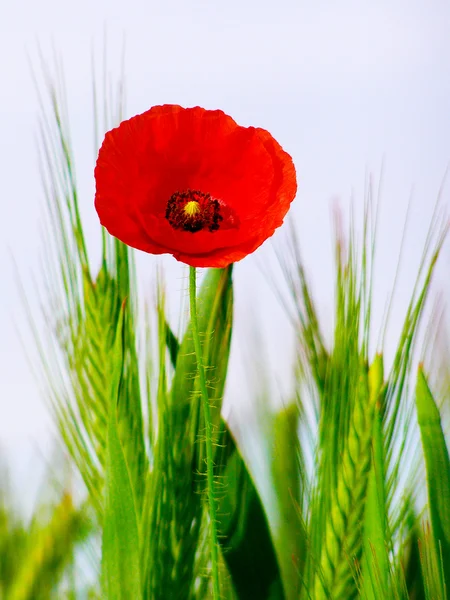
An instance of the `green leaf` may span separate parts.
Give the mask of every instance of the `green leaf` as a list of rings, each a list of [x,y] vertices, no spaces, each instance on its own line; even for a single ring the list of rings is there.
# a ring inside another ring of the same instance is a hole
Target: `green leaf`
[[[204,507],[202,492],[205,487],[202,435],[204,431],[199,404],[196,361],[191,330],[189,325],[180,343],[167,324],[163,307],[159,308],[159,324],[160,371],[158,391],[158,421],[156,441],[152,449],[154,458],[148,489],[148,500],[144,516],[146,536],[143,540],[143,586],[145,598],[199,597],[198,586],[209,566],[209,551],[205,551],[201,534]],[[218,439],[219,434],[221,405],[227,370],[232,326],[233,291],[231,267],[226,269],[209,269],[205,276],[197,297],[199,328],[210,401],[214,404],[213,412]],[[174,370],[170,393],[166,386],[166,378],[162,368],[167,350]]]
[[[385,455],[383,440],[382,418],[383,402],[382,392],[383,388],[383,358],[378,354],[369,370],[369,386],[371,398],[370,404],[375,406],[373,422],[372,447],[372,458],[366,499],[364,529],[364,550],[362,566],[363,580],[363,597],[372,600],[388,596],[389,567],[387,549],[388,540],[386,504],[386,478]]]
[[[364,598],[375,600],[381,597],[387,597],[389,574],[389,568],[386,544],[387,540],[386,521],[387,521],[386,506],[385,471],[381,416],[378,407],[375,411],[372,444],[372,464],[369,478],[366,502],[364,532],[363,580]]]
[[[134,495],[129,470],[118,434],[117,411],[117,401],[119,396],[123,369],[123,339],[125,312],[124,307],[116,333],[113,349],[111,377],[109,392],[109,410],[107,440],[106,480],[106,503],[102,547],[102,573],[105,592],[107,600],[128,600],[141,598],[139,543],[138,523]]]
[[[219,504],[218,526],[219,540],[223,554],[235,591],[239,598],[257,597],[262,600],[267,599],[276,600],[284,598],[280,572],[264,508],[252,478],[227,425],[222,418],[220,426],[223,436],[219,444],[221,449],[219,457],[217,470],[223,485],[223,491]],[[172,365],[176,367],[180,344],[166,322],[166,342]]]
[[[173,367],[176,368],[177,359],[180,345],[179,341],[167,322],[165,322],[166,340],[166,345],[169,352],[170,360]]]
[[[199,331],[202,341],[204,363],[208,370],[207,376],[210,383],[209,390],[211,394],[210,399],[221,399],[225,383],[231,337],[233,301],[232,274],[232,267],[224,269],[209,269],[202,283],[198,296],[197,302]],[[168,345],[172,360],[176,357],[176,368],[172,388],[172,396],[179,401],[183,398],[190,402],[190,396],[195,388],[197,368],[190,323],[179,347],[175,342],[172,334],[168,329]]]
[[[405,517],[404,524],[407,532],[402,558],[401,569],[404,579],[407,597],[413,600],[420,600],[426,597],[426,583],[424,577],[424,564],[429,544],[426,536],[421,536],[420,526],[414,507],[414,502],[412,498],[405,497]],[[400,581],[400,573],[396,578]]]
[[[61,583],[64,579],[76,551],[76,544],[84,541],[93,532],[84,507],[76,508],[69,493],[64,492],[57,505],[51,507],[51,516],[47,523],[42,520],[44,504],[35,508],[28,531],[12,521],[13,512],[0,505],[0,597],[10,600],[24,600],[50,598],[53,591],[59,597]]]
[[[300,494],[301,490],[301,473],[303,466],[300,460],[300,446],[298,434],[299,418],[299,411],[297,406],[293,404],[282,410],[276,415],[274,423],[274,431],[272,471],[277,499],[277,507],[279,514],[279,522],[275,525],[274,540],[280,566],[286,598],[290,600],[296,600],[300,593],[301,578],[304,568],[307,545],[307,539],[305,527],[303,520]]]
[[[442,564],[442,588],[447,590],[446,597],[450,599],[450,460],[443,433],[439,411],[429,387],[422,367],[419,367],[416,388],[416,404],[426,467],[429,509],[438,562]]]
[[[227,453],[226,463],[221,478],[224,490],[218,509],[218,532],[223,554],[238,598],[244,600],[251,598],[262,600],[285,600],[279,567],[264,508],[252,478],[230,432],[226,430],[223,442]]]
[[[202,283],[197,299],[198,323],[203,354],[203,363],[206,368],[207,385],[213,423],[219,432],[220,415],[228,365],[232,327],[233,298],[232,267],[224,269],[209,269]],[[197,367],[190,323],[176,352],[176,366],[171,391],[173,407],[173,430],[176,436],[186,437],[186,426],[190,426],[189,440],[192,452],[199,454],[195,460],[197,468],[203,471],[203,444],[197,444],[199,431],[203,431],[203,425],[199,421]],[[170,348],[171,357],[174,357],[175,347],[172,340]],[[185,447],[188,442],[184,438],[183,443]]]

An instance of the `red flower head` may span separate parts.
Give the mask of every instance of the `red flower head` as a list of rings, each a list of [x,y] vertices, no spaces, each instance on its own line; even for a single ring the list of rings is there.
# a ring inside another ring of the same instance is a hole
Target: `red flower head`
[[[259,128],[238,126],[233,119],[219,110],[210,111],[198,107],[186,109],[173,104],[155,107],[124,122],[106,134],[95,168],[96,189],[95,204],[101,222],[111,234],[131,246],[152,254],[171,253],[177,259],[191,266],[208,267],[224,267],[254,251],[281,225],[297,190],[295,169],[291,158],[267,131]]]

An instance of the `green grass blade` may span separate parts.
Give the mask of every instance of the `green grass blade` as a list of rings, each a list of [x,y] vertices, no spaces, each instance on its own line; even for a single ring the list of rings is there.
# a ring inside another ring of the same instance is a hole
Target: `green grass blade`
[[[386,596],[389,578],[389,570],[387,549],[388,537],[386,529],[386,498],[384,464],[383,456],[381,420],[379,411],[376,411],[374,420],[373,443],[373,462],[368,484],[365,513],[364,540],[364,551],[363,566],[365,598],[372,600]]]
[[[171,365],[172,363],[173,368],[176,368],[177,359],[180,345],[178,340],[176,336],[166,321],[165,327],[166,331],[166,345],[169,352],[170,359]]]
[[[219,563],[219,553],[217,531],[217,485],[214,472],[213,427],[205,373],[205,367],[203,361],[203,349],[200,343],[200,334],[198,325],[197,306],[197,271],[196,267],[189,267],[190,321],[195,351],[197,367],[197,375],[199,383],[204,427],[204,443],[206,459],[205,458],[207,488],[206,492],[209,520],[211,568],[211,578],[214,600],[219,600],[220,596]]]
[[[421,558],[421,548],[423,550],[423,539],[421,539],[420,525],[414,508],[412,499],[406,497],[405,502],[405,518],[404,523],[406,531],[405,541],[399,555],[402,561],[395,578],[399,581],[403,580],[407,597],[413,600],[421,600],[426,598],[425,583],[424,579],[423,566]]]
[[[0,597],[9,600],[30,600],[55,597],[51,594],[59,593],[64,576],[70,563],[72,562],[77,543],[84,541],[90,532],[90,525],[83,508],[79,509],[74,507],[71,495],[65,492],[60,501],[53,509],[49,522],[44,524],[38,510],[36,510],[28,531],[17,527],[8,532],[6,537],[1,529],[6,523],[0,523]],[[7,516],[4,512],[0,517],[0,521]]]
[[[203,544],[204,504],[202,494],[205,488],[203,435],[204,427],[199,409],[197,368],[190,324],[180,343],[168,328],[164,310],[160,305],[159,313],[160,383],[158,387],[158,422],[156,439],[153,450],[154,458],[148,489],[144,518],[146,537],[143,541],[144,596],[146,600],[163,597],[176,597],[183,598],[198,597],[197,586],[207,575],[209,553]],[[209,400],[215,404],[212,411],[215,426],[214,437],[218,441],[221,420],[220,413],[227,370],[231,337],[233,300],[232,268],[224,269],[210,269],[206,274],[198,294],[198,318],[203,356],[206,372]],[[175,369],[169,391],[164,371],[167,352]],[[216,453],[223,450],[215,445]]]
[[[376,398],[373,424],[372,445],[372,462],[369,477],[366,501],[364,524],[364,550],[362,566],[363,582],[363,597],[372,600],[388,596],[388,585],[390,574],[388,559],[388,544],[389,536],[387,528],[386,481],[385,448],[384,450],[382,423],[382,400],[381,395],[383,384],[383,361],[382,356],[378,354],[369,373],[371,392]]]
[[[213,437],[217,441],[220,430],[222,401],[225,385],[231,341],[233,305],[232,266],[225,269],[210,269],[203,280],[198,296],[198,324],[201,335],[201,343],[203,355],[203,363],[206,367],[207,387],[211,408],[211,413],[214,430]],[[176,366],[170,393],[172,405],[173,430],[186,454],[188,445],[190,446],[189,453],[192,457],[192,466],[201,473],[205,473],[205,453],[204,444],[198,444],[198,435],[202,439],[204,427],[199,409],[199,382],[190,322],[177,351]],[[186,439],[186,426],[190,429]]]
[[[278,524],[274,526],[274,541],[282,575],[284,591],[287,600],[296,600],[299,596],[301,587],[301,578],[303,574],[307,548],[307,539],[301,503],[301,475],[300,446],[298,434],[299,416],[298,407],[294,404],[278,412],[274,420],[272,462],[272,474],[277,498],[279,519]]]
[[[224,428],[224,436],[220,443],[226,456],[220,461],[222,469],[220,478],[223,483],[223,491],[218,508],[218,527],[219,539],[223,554],[237,597],[242,600],[253,598],[260,600],[284,600],[284,595],[280,571],[265,511],[253,480],[229,430]]]
[[[264,508],[253,480],[231,434],[226,423],[222,420],[220,425],[223,435],[219,443],[220,450],[217,460],[217,471],[222,484],[218,510],[218,525],[219,541],[223,555],[235,592],[239,598],[257,597],[262,600],[270,598],[274,600],[284,598],[279,567]],[[176,367],[180,345],[179,341],[166,322],[166,343],[172,365]]]
[[[450,598],[450,466],[449,456],[441,423],[440,414],[428,384],[422,366],[418,372],[416,388],[416,402],[418,418],[426,467],[428,498],[432,529],[438,560],[438,564],[442,564],[442,590],[446,589],[445,597]]]
[[[106,500],[102,547],[102,577],[107,600],[128,600],[141,598],[139,539],[138,521],[133,490],[128,466],[118,432],[117,407],[123,369],[123,341],[124,311],[117,330],[114,344],[109,401],[106,473]]]
[[[321,553],[320,569],[315,580],[315,599],[328,598],[330,594],[337,599],[344,598],[349,599],[357,597],[355,565],[362,559],[362,524],[364,513],[371,458],[370,441],[373,429],[374,403],[369,391],[368,368],[361,364],[358,388],[350,421],[350,428],[340,463],[337,467],[337,484],[331,495],[330,511],[325,530],[325,541]]]
[[[224,390],[231,338],[233,302],[232,275],[232,266],[225,269],[209,269],[203,281],[198,296],[198,321],[199,329],[202,333],[203,360],[207,369],[208,391],[211,403],[216,402],[213,412],[217,426],[220,421],[221,402]],[[173,344],[173,339],[169,348],[172,356],[177,356],[176,367],[171,390],[173,402],[186,406],[191,404],[192,396],[198,389],[198,384],[196,376],[196,362],[190,323],[179,347]]]
[[[34,326],[37,346],[54,417],[67,448],[83,479],[99,521],[103,520],[104,480],[107,434],[108,410],[107,391],[112,340],[124,299],[128,298],[124,368],[119,403],[118,420],[119,434],[136,494],[138,514],[141,510],[148,464],[139,370],[144,361],[136,354],[139,341],[136,285],[132,252],[129,248],[102,230],[102,259],[100,269],[92,268],[85,239],[85,230],[79,208],[81,199],[78,193],[75,175],[75,161],[70,148],[70,129],[62,66],[56,61],[54,75],[41,58],[45,95],[38,89],[41,108],[41,166],[47,204],[44,273],[46,289],[42,300],[51,348],[44,341],[44,335]],[[104,106],[105,128],[109,129],[116,124],[121,111],[122,97],[119,93],[117,111],[112,121],[107,97]],[[44,99],[50,102],[50,111],[44,108]],[[103,91],[109,96],[111,88],[108,84]],[[99,115],[96,110],[95,117],[97,132]],[[109,79],[105,63],[105,81]]]

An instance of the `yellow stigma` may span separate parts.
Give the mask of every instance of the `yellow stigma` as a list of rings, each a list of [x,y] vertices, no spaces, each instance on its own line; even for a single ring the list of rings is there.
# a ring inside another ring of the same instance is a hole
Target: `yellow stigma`
[[[191,217],[195,215],[200,212],[200,206],[199,202],[192,200],[188,201],[184,207],[184,212],[187,216]]]

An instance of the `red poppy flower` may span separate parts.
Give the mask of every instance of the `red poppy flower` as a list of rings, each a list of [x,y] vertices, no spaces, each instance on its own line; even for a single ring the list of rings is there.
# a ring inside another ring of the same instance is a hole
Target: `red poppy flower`
[[[238,126],[233,119],[219,110],[210,111],[198,107],[186,109],[174,104],[155,107],[122,123],[107,134],[100,150],[95,170],[96,188],[95,205],[101,222],[111,234],[131,246],[152,254],[170,253],[177,259],[192,266],[207,267],[223,267],[241,259],[261,245],[282,223],[297,190],[295,169],[291,158],[268,132],[259,128]]]

